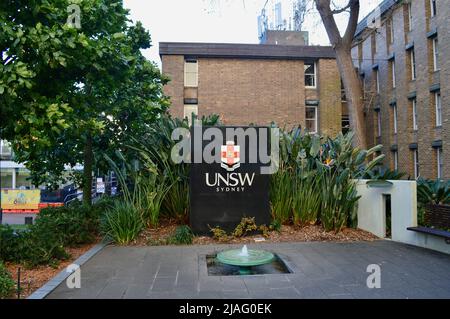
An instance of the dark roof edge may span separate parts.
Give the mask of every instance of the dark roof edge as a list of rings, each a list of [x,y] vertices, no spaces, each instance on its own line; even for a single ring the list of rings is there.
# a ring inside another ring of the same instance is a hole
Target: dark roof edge
[[[286,45],[250,44],[218,43],[214,43],[160,42],[159,45],[159,52],[160,56],[165,55],[179,55],[203,57],[234,58],[248,58],[271,59],[335,59],[335,52],[331,46],[308,46]]]

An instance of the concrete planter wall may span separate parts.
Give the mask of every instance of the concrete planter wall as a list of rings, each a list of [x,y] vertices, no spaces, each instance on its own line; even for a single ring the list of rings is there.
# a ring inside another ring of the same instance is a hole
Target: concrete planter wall
[[[450,245],[446,244],[445,239],[432,235],[419,233],[407,230],[407,227],[413,227],[417,226],[417,200],[416,181],[391,180],[392,185],[384,187],[371,187],[367,184],[368,180],[357,180],[357,192],[361,197],[358,203],[358,228],[368,231],[381,238],[386,238],[386,216],[385,195],[391,195],[391,240],[431,249],[450,254]]]

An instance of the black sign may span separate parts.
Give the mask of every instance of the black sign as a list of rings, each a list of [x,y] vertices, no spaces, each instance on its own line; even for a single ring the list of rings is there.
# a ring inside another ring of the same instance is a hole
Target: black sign
[[[262,144],[266,151],[269,143],[265,137],[270,137],[270,129],[266,127],[213,127],[219,129],[223,138],[220,144],[220,151],[212,152],[217,160],[213,163],[207,163],[203,160],[199,163],[195,163],[194,144],[201,145],[202,153],[205,149],[210,150],[211,139],[203,139],[204,134],[209,127],[201,127],[196,129],[191,129],[191,159],[190,182],[190,223],[193,231],[198,234],[210,234],[210,228],[218,226],[227,231],[232,231],[243,217],[254,217],[257,225],[270,224],[269,189],[270,174],[261,174],[260,167],[269,165],[261,163],[259,155],[259,149]],[[228,134],[230,129],[253,130],[250,134],[242,139],[235,136],[231,138]],[[266,134],[260,134],[264,129]],[[265,135],[262,139],[260,135]]]

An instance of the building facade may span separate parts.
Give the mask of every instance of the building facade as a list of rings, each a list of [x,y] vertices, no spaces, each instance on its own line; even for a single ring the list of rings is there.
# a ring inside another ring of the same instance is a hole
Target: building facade
[[[447,0],[385,0],[381,4],[377,15],[371,14],[359,23],[352,50],[352,57],[363,82],[368,141],[371,145],[382,144],[386,155],[385,165],[406,173],[411,178],[423,177],[433,179],[450,179],[450,76],[450,6]]]
[[[160,54],[162,62],[162,72],[172,80],[165,87],[165,92],[171,99],[170,112],[177,117],[186,117],[192,113],[200,115],[219,114],[223,123],[230,125],[247,125],[252,124],[267,125],[274,122],[281,127],[289,128],[299,125],[311,132],[318,132],[328,135],[334,135],[342,130],[342,116],[346,113],[341,100],[341,82],[332,47],[309,46],[248,44],[177,43],[160,43]]]

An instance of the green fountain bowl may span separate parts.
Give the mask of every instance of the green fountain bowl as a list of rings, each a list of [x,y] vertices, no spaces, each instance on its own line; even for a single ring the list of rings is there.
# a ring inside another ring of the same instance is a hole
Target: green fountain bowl
[[[248,249],[248,256],[240,256],[241,249],[235,249],[223,251],[217,254],[217,260],[222,263],[235,266],[248,267],[261,265],[266,264],[272,262],[275,257],[273,253],[264,250],[260,250]]]

